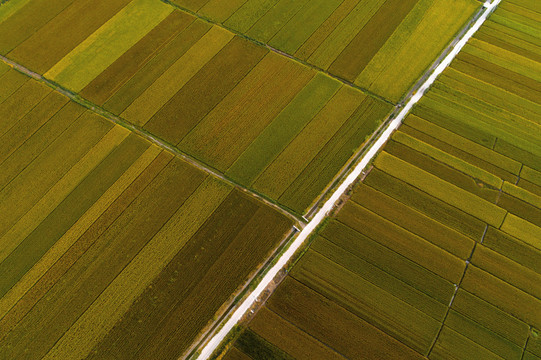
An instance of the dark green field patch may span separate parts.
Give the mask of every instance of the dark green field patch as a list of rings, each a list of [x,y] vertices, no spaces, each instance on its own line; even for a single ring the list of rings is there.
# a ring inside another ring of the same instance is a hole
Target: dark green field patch
[[[465,161],[473,165],[491,173],[503,180],[511,182],[516,182],[518,176],[510,172],[511,166],[506,170],[491,163],[484,159],[479,158],[479,153],[472,154],[471,152],[447,143],[439,139],[435,138],[407,125],[407,123],[401,126],[400,131],[435,147],[449,154]],[[493,153],[493,157],[497,157],[500,154],[486,148],[483,148]],[[514,162],[518,165],[519,169],[521,165],[517,162]],[[511,158],[510,161],[510,165],[513,164]]]
[[[506,193],[502,193],[498,200],[497,205],[516,215],[526,220],[535,224],[539,224],[541,221],[541,209],[537,207],[532,205],[528,202],[517,198]]]
[[[445,326],[446,326],[471,340],[497,355],[505,359],[520,359],[522,352],[522,348],[501,336],[480,325],[474,321],[451,309],[445,321]]]
[[[128,166],[146,150],[150,144],[133,135],[130,136],[104,159],[55,209],[31,234],[22,241],[19,245],[0,265],[0,271],[4,274],[0,282],[0,296],[4,295],[45,253],[88,209],[126,170]]]
[[[541,85],[533,80],[513,72],[512,71],[462,51],[450,67],[468,74],[475,74],[475,77],[490,84],[506,89],[508,91],[525,98],[538,104],[541,100]]]
[[[238,37],[236,37],[209,62],[175,95],[170,99],[168,103],[155,114],[144,127],[147,131],[166,140],[171,143],[176,144],[218,103],[229,93],[232,89],[268,51]],[[177,115],[182,114],[180,120],[176,120]],[[221,69],[229,69],[225,73]],[[213,87],[209,93],[209,86]]]
[[[407,15],[413,8],[417,4],[418,0],[389,0],[384,3],[370,20],[347,46],[332,64],[328,71],[353,82],[380,49]]]
[[[541,323],[541,300],[532,296],[501,280],[485,271],[470,265],[462,283],[463,289],[477,296],[498,307],[508,313],[527,323],[531,324],[535,327],[540,327]]]
[[[245,282],[249,274],[260,266],[262,261],[268,257],[286,231],[291,228],[291,221],[276,211],[258,202],[258,208],[248,223],[243,227],[224,252],[217,260],[190,294],[188,298],[177,305],[158,332],[154,333],[141,352],[141,357],[151,357],[155,354],[160,357],[180,356],[183,349],[187,348],[204,327],[210,322],[220,308]],[[168,341],[170,337],[176,339],[175,343]],[[209,299],[202,304],[200,299]],[[233,222],[234,216],[229,216]]]
[[[112,0],[84,1],[79,0],[74,2],[35,33],[9,53],[8,56],[28,68],[39,73],[43,74],[113,16],[129,2],[129,0]],[[58,3],[57,0],[50,3]]]
[[[528,334],[529,328],[527,324],[508,314],[504,311],[484,300],[462,289],[459,289],[452,305],[453,310],[471,319],[487,329],[500,336],[509,340],[520,348],[524,347]]]
[[[392,359],[422,359],[423,357],[408,347],[399,342],[380,330],[328,299],[288,276],[268,302],[268,308],[287,319],[292,323],[321,341],[348,358],[373,358],[382,357]]]
[[[333,79],[324,75],[317,74],[296,96],[286,107],[247,148],[225,173],[237,181],[250,184],[264,169],[323,107],[339,88],[340,83]]]
[[[473,178],[450,167],[443,163],[439,162],[428,156],[412,149],[404,145],[394,141],[390,141],[386,147],[386,151],[403,160],[419,168],[448,182],[482,198],[492,203],[496,203],[499,193],[499,189],[492,188],[481,181]]]
[[[213,109],[182,139],[178,146],[183,150],[204,162],[211,163],[215,168],[225,172],[243,152],[264,130],[307,84],[316,73],[280,57],[274,57],[277,61],[269,60],[273,54],[263,60]],[[266,60],[272,61],[272,65],[268,66]]]
[[[86,110],[80,105],[70,102],[53,116],[41,127],[36,131],[10,155],[6,154],[2,156],[1,163],[2,172],[0,172],[0,186],[3,187],[8,183],[27,166],[31,163],[80,116]],[[10,146],[7,140],[6,145]],[[10,135],[9,131],[6,136]]]
[[[201,20],[196,20],[172,40],[153,58],[145,65],[131,78],[104,104],[104,108],[117,115],[121,113],[176,61],[183,55],[210,30],[211,25]]]
[[[4,318],[0,320],[0,338],[4,337],[9,331],[16,326],[19,322],[34,306],[56,283],[85,253],[130,205],[164,168],[171,161],[172,156],[162,152],[126,189],[99,217],[76,241],[60,258],[56,263],[54,263],[32,288],[24,295]]]
[[[251,358],[256,359],[281,360],[293,360],[294,358],[283,351],[279,348],[273,345],[249,329],[244,331],[236,341],[236,346]]]
[[[392,198],[361,183],[352,196],[352,201],[357,203],[413,233],[439,246],[462,259],[467,259],[470,255],[475,241],[448,227]]]
[[[44,355],[64,333],[91,304],[162,226],[202,180],[203,174],[178,161],[169,165],[156,179],[122,214],[96,241],[93,245],[50,290],[47,297],[42,298],[19,324],[4,340],[6,344],[17,345],[1,347],[4,355],[16,358],[23,352],[38,358]],[[180,181],[191,186],[173,186]],[[48,331],[44,333],[42,329],[43,324],[47,324]]]
[[[2,184],[3,188],[0,192],[0,211],[6,215],[0,218],[0,234],[2,235],[33,205],[39,200],[50,187],[54,184],[86,153],[95,145],[113,125],[98,116],[87,112],[76,124],[72,123],[64,136],[55,139],[36,159],[19,174],[15,174],[16,178],[8,184]],[[36,174],[40,174],[39,178]]]
[[[52,117],[68,102],[68,98],[63,95],[56,92],[53,92],[48,95],[35,107],[20,120],[7,132],[0,138],[0,164],[21,146]]]
[[[28,3],[0,24],[0,33],[2,36],[0,39],[0,53],[4,55],[21,43],[67,7],[76,0],[60,0],[51,2],[50,0],[36,0]]]
[[[36,81],[31,81],[26,83],[13,93],[10,97],[0,104],[0,114],[2,114],[2,120],[0,123],[0,136],[4,135],[11,128],[25,115],[31,110],[44,98],[53,90],[45,85]]]
[[[321,231],[320,235],[354,255],[364,259],[369,262],[406,283],[427,294],[442,303],[446,303],[451,297],[454,291],[452,283],[429,271],[415,262],[401,255],[337,221],[332,221]]]
[[[290,225],[288,220],[238,191],[234,191],[222,204],[182,249],[132,306],[125,316],[105,339],[93,351],[95,358],[117,354],[134,354],[145,357],[149,354],[157,354],[162,357],[178,356],[191,342],[200,330],[230,295],[276,244],[279,238],[276,234],[282,234]],[[249,242],[257,238],[257,244],[250,246]],[[209,299],[203,305],[200,300],[201,298]],[[236,212],[237,216],[228,216],[232,212]],[[168,342],[173,337],[176,342]]]
[[[451,206],[436,198],[415,188],[408,184],[377,169],[373,169],[367,177],[365,183],[370,186],[409,206],[443,224],[459,231],[477,241],[480,241],[485,229],[485,224],[480,220],[456,208]]]
[[[307,208],[312,202],[324,189],[329,182],[340,170],[377,128],[389,112],[388,106],[371,98],[366,98],[356,110],[354,114],[342,125],[338,131],[305,168],[279,198],[280,202],[292,209],[298,210]]]
[[[388,247],[402,255],[416,262],[429,270],[450,281],[457,283],[461,278],[465,265],[463,261],[440,248],[404,229],[360,206],[353,203],[347,203],[337,217],[338,220],[349,226],[359,232]]]
[[[140,40],[86,86],[80,93],[80,95],[101,106],[108,99],[146,64],[165,46],[188,26],[193,22],[193,17],[175,10],[165,19]]]
[[[249,325],[250,329],[269,342],[278,346],[288,354],[296,358],[308,357],[315,360],[344,360],[345,358],[340,355],[335,351],[289,322],[285,319],[277,315],[266,307],[264,307],[258,311],[257,315]]]
[[[509,259],[504,255],[494,251],[482,245],[476,247],[471,260],[474,265],[511,284],[519,289],[536,297],[541,299],[541,275],[530,269],[521,265],[521,264]]]
[[[177,303],[186,299],[188,295],[201,280],[242,228],[249,220],[257,208],[256,204],[243,197],[238,193],[232,193],[220,206],[168,265],[160,275],[134,303],[121,322],[116,325],[106,338],[93,351],[93,356],[98,358],[114,354],[135,355],[159,329],[168,314],[170,309],[174,309]],[[236,211],[237,215],[234,220],[226,216],[232,211]],[[189,276],[179,276],[185,274]]]
[[[492,149],[496,140],[496,137],[484,131],[475,128],[465,122],[456,121],[453,114],[446,114],[438,109],[438,104],[434,103],[431,99],[423,98],[419,104],[414,108],[413,113],[421,118],[431,122],[441,127],[487,148]]]
[[[310,251],[316,251],[330,260],[365,279],[396,297],[430,316],[436,320],[443,321],[446,311],[446,306],[448,302],[439,302],[431,297],[416,289],[362,258],[354,255],[324,238],[320,237],[311,244]]]
[[[12,68],[11,68],[0,77],[0,81],[2,82],[2,87],[0,87],[0,104],[10,97],[14,93],[30,79],[20,72]]]
[[[487,349],[448,327],[444,326],[431,353],[430,358],[436,360],[457,359],[462,360],[475,359],[498,360],[502,358]]]

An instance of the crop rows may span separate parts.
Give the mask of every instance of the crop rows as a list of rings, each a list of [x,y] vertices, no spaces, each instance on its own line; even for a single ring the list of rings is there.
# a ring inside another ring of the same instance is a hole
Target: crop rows
[[[80,0],[28,1],[20,0],[3,9],[0,26],[0,53],[87,99],[220,172],[225,176],[298,214],[305,214],[336,176],[390,112],[392,106],[256,43],[157,0],[126,0],[96,1]],[[271,1],[251,0],[243,3],[216,1],[181,4],[255,40],[264,42],[396,102],[437,56],[480,5],[472,0],[445,2],[430,0],[386,1]],[[219,17],[209,16],[204,8]]]
[[[303,358],[309,346],[315,358],[503,359],[541,359],[541,267],[541,40],[541,8],[538,2],[526,0],[504,0],[415,108],[377,157],[369,174],[353,191],[349,199],[313,240],[309,249],[293,267],[286,278],[247,327],[224,358],[239,359],[256,351],[292,358]]]
[[[201,15],[247,36],[286,53],[379,95],[393,102],[397,102],[424,72],[478,7],[479,3],[472,1],[394,0],[242,0],[227,1],[215,0],[172,0],[175,4]]]
[[[156,0],[72,1],[54,0],[52,6],[49,2],[33,1],[19,9],[1,23],[0,53],[76,93],[218,171],[234,181],[259,193],[301,215],[319,198],[322,192],[391,111],[390,105],[255,43]],[[30,21],[35,13],[42,13],[49,21]],[[66,24],[71,24],[69,34],[65,34]]]
[[[261,263],[267,259],[291,228],[291,220],[258,200],[164,151],[135,134],[97,115],[40,82],[29,78],[6,65],[0,63],[0,215],[0,354],[1,359],[135,358],[178,358],[248,279]]]

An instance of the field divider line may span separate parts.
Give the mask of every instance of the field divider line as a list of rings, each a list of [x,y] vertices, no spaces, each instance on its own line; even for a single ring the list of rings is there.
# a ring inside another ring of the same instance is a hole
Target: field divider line
[[[449,66],[452,61],[469,40],[477,31],[499,4],[501,0],[486,1],[482,6],[481,14],[454,46],[452,50],[446,55],[426,80],[410,98],[396,117],[390,122],[382,133],[329,198],[297,236],[289,247],[268,271],[256,288],[242,303],[226,321],[219,326],[220,330],[208,341],[200,351],[196,359],[203,360],[209,359],[234,327],[251,309],[268,286],[302,247],[306,241],[334,208],[341,198],[348,190],[380,151],[408,114],[415,104],[417,104],[439,75]]]
[[[85,99],[73,92],[16,62],[4,56],[0,55],[1,60],[16,70],[48,86],[67,97],[71,100],[100,116],[142,137],[162,149],[169,152],[208,174],[244,192],[257,199],[293,220],[301,228],[305,225],[306,220],[300,216],[290,211],[286,208],[255,192],[242,185],[237,183],[211,167],[197,159],[183,152],[173,145],[160,139],[152,134],[137,126],[132,124],[120,117]]]

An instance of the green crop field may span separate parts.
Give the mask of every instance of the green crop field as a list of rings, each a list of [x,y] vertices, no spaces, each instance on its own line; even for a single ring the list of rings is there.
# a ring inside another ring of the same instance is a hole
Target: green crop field
[[[129,121],[229,177],[300,214],[305,212],[389,112],[390,107],[359,92],[350,99],[341,99],[350,88],[332,91],[339,83],[300,64],[288,60],[216,26],[212,26],[157,0],[116,1],[91,4],[87,1],[72,2],[56,0],[54,5],[43,11],[44,21],[26,25],[34,12],[41,11],[46,5],[39,1],[7,7],[0,29],[6,35],[5,44],[0,43],[1,53]],[[191,1],[179,4],[254,38],[316,65],[352,82],[358,77],[346,73],[361,70],[370,83],[355,83],[395,102],[411,86],[478,6],[471,1],[461,0],[437,10],[440,3],[431,1],[388,2],[374,1],[278,1],[251,1],[228,5],[215,1]],[[421,60],[413,56],[415,39],[425,26],[436,27],[441,33],[431,32],[435,40],[433,49],[424,48],[426,55]],[[390,59],[389,52],[406,48],[410,55],[402,56],[400,62],[408,64],[411,78],[399,77],[405,83],[397,87],[396,74],[403,71],[399,62],[378,69],[381,59]],[[392,16],[394,22],[386,22],[386,32],[377,31],[381,38],[374,38],[373,33],[390,12],[396,13],[399,7],[400,16]],[[344,110],[331,122],[324,116],[337,106]],[[60,36],[66,24],[76,23],[69,36]],[[457,14],[442,20],[436,16],[436,11]],[[397,92],[392,96],[373,88],[382,86]],[[382,84],[380,75],[392,79],[392,86]],[[269,136],[278,128],[285,129],[283,136]],[[284,122],[292,118],[299,123],[285,127]],[[357,35],[357,22],[367,25]],[[367,38],[374,42],[372,49],[364,46]],[[329,92],[318,89],[326,81]],[[85,12],[84,22],[76,18]],[[21,30],[21,22],[29,27]]]
[[[191,11],[255,40],[259,41],[379,95],[393,102],[397,102],[430,65],[479,6],[475,0],[444,1],[432,0],[311,0],[239,0],[226,2],[218,0],[172,0],[181,8]]]
[[[348,199],[312,241],[308,251],[298,260],[282,283],[232,346],[225,359],[241,358],[253,348],[263,347],[274,354],[284,353],[293,358],[303,358],[295,344],[276,335],[283,331],[312,349],[314,358],[398,358],[459,359],[537,359],[541,357],[539,330],[541,326],[541,152],[541,24],[541,10],[536,2],[525,0],[504,0],[415,107],[376,158],[368,174],[353,190]],[[365,322],[382,332],[362,333],[351,325]],[[392,347],[396,339],[402,347]]]
[[[223,28],[176,9],[158,0],[104,1],[97,4],[87,1],[64,2],[56,0],[51,8],[43,11],[50,21],[23,29],[19,27],[45,6],[40,0],[4,9],[6,14],[0,28],[5,37],[5,44],[0,41],[0,53],[134,125],[156,138],[173,146],[241,185],[254,191],[300,215],[308,211],[373,132],[389,116],[392,106],[337,80]],[[311,10],[315,14],[334,6],[322,1]],[[64,36],[66,24],[76,23],[69,36]],[[292,4],[283,4],[280,9],[290,8]],[[261,31],[266,31],[266,24],[261,24]],[[310,15],[307,19],[318,22]]]
[[[178,357],[184,352],[258,267],[274,251],[291,228],[292,220],[253,197],[177,158],[126,129],[88,110],[40,82],[2,66],[0,88],[9,89],[0,104],[1,123],[0,182],[0,358],[11,359],[95,358],[157,356],[161,358]]]
[[[0,359],[179,359],[199,350],[205,335],[215,331],[240,294],[247,295],[289,235],[307,226],[310,218],[381,130],[399,111],[434,64],[480,13],[483,1],[468,0],[0,0],[0,344]],[[335,209],[310,238],[307,245],[264,294],[270,296],[241,322],[215,359],[482,359],[541,360],[541,42],[541,6],[538,0],[503,0],[413,108],[357,181],[339,200]]]

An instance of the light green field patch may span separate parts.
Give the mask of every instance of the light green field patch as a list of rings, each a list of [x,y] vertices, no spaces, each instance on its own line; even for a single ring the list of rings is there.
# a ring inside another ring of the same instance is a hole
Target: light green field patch
[[[461,50],[504,68],[537,81],[541,83],[541,73],[539,70],[539,63],[533,60],[520,55],[514,52],[509,51],[498,46],[490,44],[474,38],[472,38],[468,44]]]
[[[172,65],[127,108],[121,115],[134,124],[142,126],[172,97],[209,61],[233,38],[233,34],[226,30],[215,25],[196,43],[181,57]]]
[[[8,18],[28,3],[31,0],[9,0],[8,2],[0,5],[0,23],[7,19]]]
[[[488,148],[454,133],[416,116],[412,114],[406,118],[405,123],[424,133],[441,141],[451,145],[466,152],[470,153],[479,158],[514,174],[519,174],[522,165],[519,162],[498,153]]]
[[[525,165],[520,173],[520,177],[523,179],[533,183],[537,185],[541,186],[541,172],[535,170],[529,167],[526,166]]]
[[[492,22],[486,27],[481,28],[474,37],[482,39],[484,38],[490,41],[496,42],[498,44],[506,43],[516,49],[520,53],[529,53],[530,57],[539,59],[541,55],[541,47],[538,45],[541,43],[541,39],[537,40],[533,39],[528,35]]]
[[[510,3],[518,5],[536,12],[541,13],[541,3],[537,0],[507,0],[508,3]]]
[[[533,154],[541,156],[541,140],[535,134],[522,131],[505,122],[501,119],[494,116],[490,116],[483,112],[475,109],[469,108],[459,102],[450,100],[448,96],[444,94],[443,96],[435,92],[431,92],[423,97],[422,101],[448,118],[453,120],[454,125],[461,123],[479,133],[489,134],[496,138],[503,140],[522,149],[526,149]]]
[[[374,57],[355,81],[357,85],[367,88],[392,101],[398,101],[417,79],[430,65],[452,38],[473,14],[480,4],[474,0],[460,1],[445,1],[421,0],[396,30],[391,37]]]
[[[452,88],[482,100],[496,106],[501,107],[504,105],[505,109],[516,114],[520,114],[530,120],[540,123],[539,117],[541,116],[541,105],[498,87],[480,80],[469,75],[456,70],[452,68],[448,68],[437,81],[443,83]],[[501,101],[505,98],[505,104]]]
[[[310,82],[252,143],[236,161],[227,172],[227,175],[245,184],[250,184],[263,170],[287,145],[302,129],[323,107],[338,89],[340,85],[339,82],[325,75],[318,73],[314,79]]]
[[[541,44],[541,38],[537,38],[533,36],[523,32],[513,29],[509,27],[493,21],[490,17],[484,24],[482,29],[479,30],[488,32],[491,30],[495,30],[505,34],[514,39],[514,41],[519,41],[522,43],[528,43],[534,48],[538,48]]]
[[[304,169],[354,112],[364,98],[364,94],[350,87],[342,86],[333,97],[318,114],[291,142],[261,174],[253,184],[254,189],[273,198],[278,198],[285,191]]]
[[[198,11],[202,15],[208,17],[218,22],[223,22],[227,19],[244,4],[248,0],[230,0],[226,1],[220,0],[211,0]]]
[[[496,13],[490,16],[490,20],[494,22],[509,28],[523,33],[533,37],[539,38],[539,30],[531,27],[526,24],[518,22],[505,16]]]
[[[332,13],[340,4],[343,0],[311,0],[272,38],[269,44],[277,49],[293,54]]]
[[[248,31],[247,35],[265,43],[269,41],[303,6],[308,0],[281,0],[271,9]]]
[[[535,29],[541,30],[541,14],[531,11],[522,7],[513,5],[506,2],[502,2],[495,12],[498,15],[504,16],[506,18],[528,26]]]
[[[11,69],[12,68],[8,65],[2,62],[0,62],[0,77],[2,77],[5,73]]]
[[[540,250],[541,250],[541,228],[515,215],[509,213],[506,217],[504,222],[501,227],[501,230],[511,235]]]
[[[322,43],[309,59],[309,61],[326,70],[353,39],[357,34],[377,11],[384,2],[384,0],[363,0],[358,3],[356,7],[352,10],[336,28]]]
[[[537,143],[541,145],[538,138],[535,134],[541,133],[541,125],[537,123],[510,111],[507,107],[501,107],[499,105],[490,104],[469,94],[459,91],[454,87],[449,87],[439,82],[434,84],[428,96],[433,97],[438,96],[461,106],[463,108],[469,109],[473,112],[482,114],[479,116],[474,116],[494,127],[514,135],[523,139],[527,139],[533,143]],[[500,103],[503,101],[500,99]]]
[[[428,144],[414,138],[402,132],[396,132],[393,137],[394,140],[420,152],[429,156],[434,159],[442,162],[464,173],[482,181],[496,188],[501,188],[503,181],[498,177],[488,172],[451,155]]]
[[[228,19],[224,24],[240,32],[245,33],[263,16],[273,7],[274,7],[278,0],[248,0],[245,4]]]
[[[502,224],[506,214],[505,210],[477,196],[416,167],[390,154],[383,152],[377,158],[375,162],[376,167],[399,179],[400,179],[421,190],[484,221],[493,226],[498,227]]]
[[[526,190],[522,188],[508,182],[504,182],[502,189],[506,193],[524,201],[541,209],[541,197]]]
[[[173,7],[156,0],[134,0],[80,44],[46,73],[43,75],[76,92],[80,91],[98,75],[158,24],[173,11]]]

